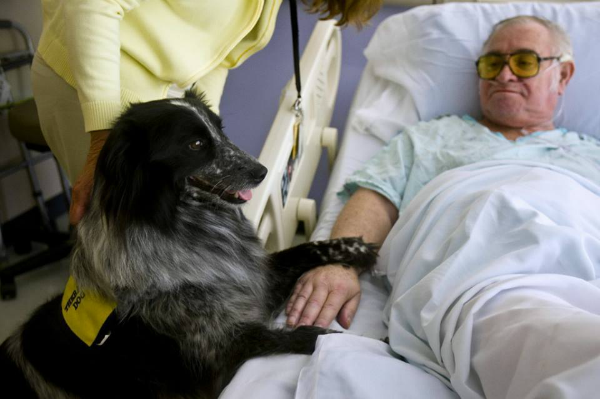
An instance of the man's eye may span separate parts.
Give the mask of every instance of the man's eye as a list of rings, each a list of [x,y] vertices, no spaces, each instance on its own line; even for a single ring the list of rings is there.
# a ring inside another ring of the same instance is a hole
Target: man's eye
[[[192,150],[196,150],[194,151],[201,149],[204,144],[201,140],[197,140],[189,144],[189,148]]]

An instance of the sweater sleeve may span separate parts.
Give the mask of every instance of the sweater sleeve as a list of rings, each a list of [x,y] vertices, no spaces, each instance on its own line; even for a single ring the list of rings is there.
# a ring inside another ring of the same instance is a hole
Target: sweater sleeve
[[[78,0],[66,2],[65,38],[71,70],[75,80],[84,120],[86,132],[110,128],[114,119],[121,113],[120,56],[120,24],[126,12],[138,7],[143,0]]]

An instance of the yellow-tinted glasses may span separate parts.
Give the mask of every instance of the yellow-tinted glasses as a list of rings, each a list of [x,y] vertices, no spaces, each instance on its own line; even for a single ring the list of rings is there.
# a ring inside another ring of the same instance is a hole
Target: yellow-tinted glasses
[[[478,74],[481,79],[491,80],[496,78],[500,73],[505,65],[508,64],[511,71],[514,75],[520,78],[530,78],[535,76],[539,73],[540,67],[540,62],[548,60],[558,60],[562,57],[540,57],[535,51],[520,51],[510,54],[489,53],[482,56],[476,61],[476,65]]]

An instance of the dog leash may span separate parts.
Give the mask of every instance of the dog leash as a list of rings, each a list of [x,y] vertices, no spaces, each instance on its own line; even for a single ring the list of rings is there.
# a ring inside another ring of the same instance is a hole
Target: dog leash
[[[301,80],[300,71],[299,48],[299,38],[298,40],[299,33],[296,0],[290,0],[290,9],[291,23],[292,33],[293,55],[293,59],[295,78],[295,82],[297,93],[297,98],[294,104],[294,109],[301,109]]]
[[[300,130],[303,118],[301,88],[300,62],[299,55],[299,38],[298,40],[299,33],[296,0],[290,0],[290,11],[292,35],[294,72],[295,80],[295,84],[297,92],[297,97],[294,103],[293,107],[296,119],[296,120],[293,126],[293,143],[291,156],[294,161],[299,154],[299,150],[301,145],[300,138]]]

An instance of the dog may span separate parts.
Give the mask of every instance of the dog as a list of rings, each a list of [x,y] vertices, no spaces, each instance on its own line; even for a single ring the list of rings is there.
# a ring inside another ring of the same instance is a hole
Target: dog
[[[268,170],[255,159],[238,148],[224,135],[220,117],[212,112],[202,98],[188,91],[184,98],[159,100],[131,105],[116,121],[97,161],[92,199],[88,211],[76,228],[76,241],[71,257],[71,275],[77,286],[72,295],[59,296],[40,306],[23,326],[3,343],[0,353],[3,398],[216,398],[242,363],[253,357],[285,353],[312,354],[318,336],[332,331],[312,326],[301,326],[294,329],[269,327],[272,317],[282,306],[298,278],[313,267],[334,263],[363,270],[371,268],[376,260],[377,248],[359,238],[345,238],[304,244],[271,255],[265,251],[240,206],[251,198],[251,192],[265,177]],[[85,343],[70,327],[63,312],[76,309],[81,300],[93,296],[114,305],[94,341]]]

